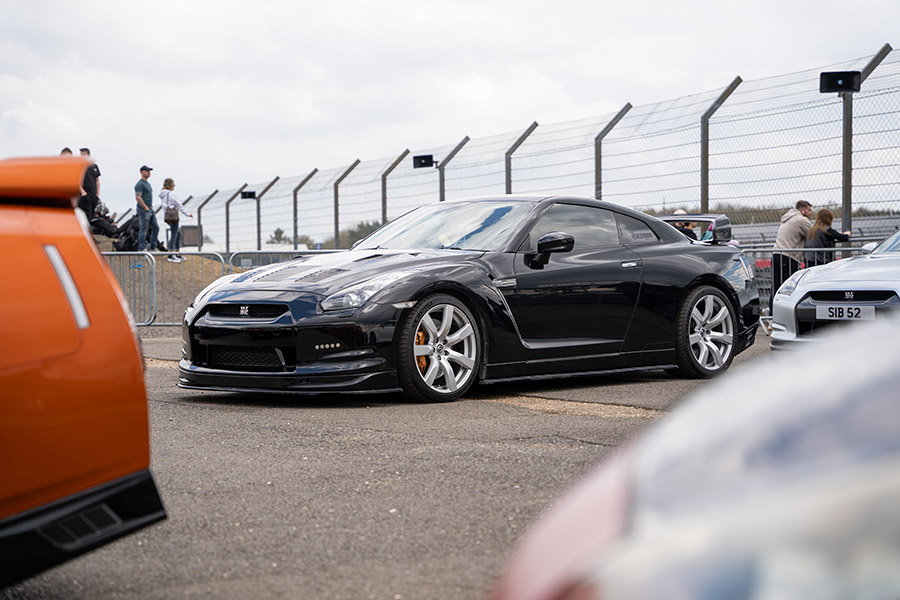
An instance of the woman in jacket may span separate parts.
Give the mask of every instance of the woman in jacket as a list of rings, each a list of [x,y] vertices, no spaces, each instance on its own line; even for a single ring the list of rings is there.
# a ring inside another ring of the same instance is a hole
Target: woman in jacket
[[[818,211],[815,222],[808,232],[806,248],[834,248],[836,242],[846,242],[850,240],[851,231],[838,232],[832,228],[834,213],[829,208],[824,208]],[[813,252],[806,252],[806,267],[830,263],[834,258],[834,252],[817,251]]]
[[[159,194],[163,209],[165,222],[169,225],[168,244],[169,251],[175,253],[166,258],[168,262],[182,262],[186,259],[179,253],[181,241],[181,237],[179,212],[188,217],[192,217],[192,215],[186,211],[174,192],[174,188],[175,184],[173,179],[168,178],[164,180],[163,189]]]

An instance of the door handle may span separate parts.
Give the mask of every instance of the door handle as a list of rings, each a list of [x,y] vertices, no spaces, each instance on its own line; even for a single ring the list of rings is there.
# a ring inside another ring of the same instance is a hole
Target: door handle
[[[633,268],[638,267],[641,265],[640,261],[630,261],[626,262],[622,262],[621,265],[622,268]]]

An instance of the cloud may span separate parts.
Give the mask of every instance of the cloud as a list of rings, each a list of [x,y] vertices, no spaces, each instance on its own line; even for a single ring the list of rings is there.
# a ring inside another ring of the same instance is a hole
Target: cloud
[[[762,1],[746,5],[638,0],[625,4],[582,0],[425,3],[409,0],[329,2],[164,0],[148,5],[105,0],[82,3],[0,0],[5,17],[0,26],[0,157],[57,153],[62,146],[89,146],[102,169],[101,195],[120,212],[133,204],[132,188],[140,163],[155,165],[157,176],[177,179],[180,193],[205,194],[215,189],[337,167],[362,159],[396,156],[401,150],[453,145],[466,134],[474,138],[522,130],[533,121],[550,124],[616,112],[627,101],[637,106],[724,87],[735,77],[765,77],[873,54],[887,40],[900,16],[900,7],[888,0],[865,0],[851,4],[834,0]]]

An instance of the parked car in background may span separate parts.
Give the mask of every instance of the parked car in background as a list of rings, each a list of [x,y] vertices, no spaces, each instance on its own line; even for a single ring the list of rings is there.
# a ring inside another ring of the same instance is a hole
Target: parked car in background
[[[220,279],[199,294],[183,316],[183,356],[179,369],[179,386],[194,389],[300,393],[401,391],[416,401],[449,401],[460,397],[477,381],[488,383],[646,369],[664,369],[687,377],[709,377],[726,370],[736,355],[754,343],[760,307],[751,265],[739,250],[719,243],[693,244],[666,223],[642,213],[602,201],[581,198],[500,196],[431,204],[412,211],[379,229],[347,252],[303,257]]]
[[[164,508],[150,470],[150,445],[143,361],[135,328],[117,282],[94,244],[85,215],[75,206],[87,160],[70,158],[0,160],[0,254],[6,257],[0,295],[0,475],[0,587],[6,586],[165,518]]]
[[[729,218],[722,214],[703,214],[679,213],[680,214],[660,215],[656,217],[676,228],[679,232],[685,233],[682,229],[689,229],[693,232],[697,241],[726,244],[738,246],[739,241],[732,239],[732,226]]]
[[[827,264],[797,271],[778,289],[773,298],[771,349],[779,350],[818,340],[820,334],[836,325],[857,321],[875,320],[900,306],[900,229],[879,244],[866,248],[867,254],[834,261]]]
[[[900,322],[897,317],[861,326],[800,349],[788,362],[777,356],[732,372],[709,385],[591,473],[534,525],[514,554],[493,595],[493,600],[770,600],[790,598],[894,600],[900,596],[900,521],[897,517],[897,499],[900,492],[900,370],[896,368],[900,347]]]

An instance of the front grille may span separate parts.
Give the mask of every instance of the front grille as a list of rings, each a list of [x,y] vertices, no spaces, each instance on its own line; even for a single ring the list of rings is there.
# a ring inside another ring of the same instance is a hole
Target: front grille
[[[888,311],[900,308],[900,299],[895,292],[888,290],[852,290],[853,297],[851,300],[846,294],[851,290],[842,291],[815,291],[808,294],[799,302],[796,308],[797,335],[804,337],[813,336],[833,327],[847,324],[849,321],[837,320],[819,320],[816,315],[816,305],[830,303],[842,305],[867,304],[875,307],[876,316]]]
[[[207,314],[212,317],[225,318],[241,318],[272,319],[277,318],[288,311],[288,306],[281,304],[212,304],[207,307]]]
[[[211,368],[219,368],[236,371],[280,371],[293,369],[296,362],[295,352],[293,348],[268,346],[209,345],[207,349],[205,365]]]
[[[885,302],[897,296],[893,291],[887,290],[848,290],[846,291],[823,291],[811,292],[808,297],[815,302]],[[852,298],[847,297],[847,293],[852,294]]]

